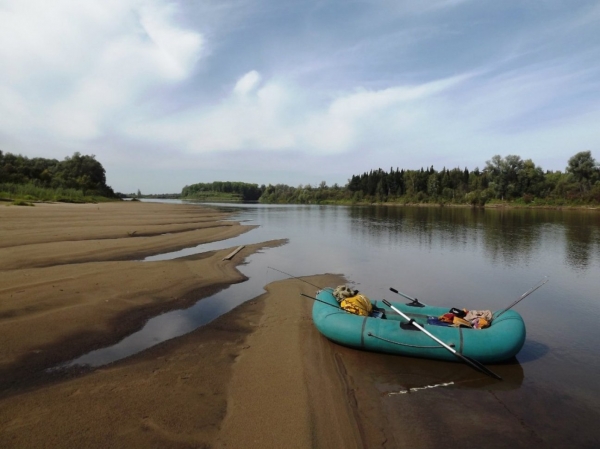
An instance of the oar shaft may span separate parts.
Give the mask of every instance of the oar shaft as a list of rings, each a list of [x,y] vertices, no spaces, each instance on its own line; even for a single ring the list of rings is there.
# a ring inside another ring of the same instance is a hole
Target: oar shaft
[[[457,352],[455,350],[435,336],[428,331],[419,324],[405,314],[394,306],[391,303],[384,299],[382,302],[393,310],[405,319],[411,324],[423,332],[431,338],[454,354]]]
[[[390,288],[390,292],[391,291],[401,296],[414,302],[419,300],[415,299],[417,298],[413,298],[405,294],[404,294],[393,288]]]
[[[411,297],[395,289],[390,287],[389,290],[411,301],[413,306],[422,307],[423,307],[423,304],[416,298]]]

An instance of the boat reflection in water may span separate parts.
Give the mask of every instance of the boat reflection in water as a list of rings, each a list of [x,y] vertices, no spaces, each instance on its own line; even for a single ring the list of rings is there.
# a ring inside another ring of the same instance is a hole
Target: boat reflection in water
[[[379,394],[386,396],[402,393],[417,393],[425,389],[438,388],[454,390],[506,391],[517,390],[522,386],[525,375],[523,367],[516,357],[502,363],[485,365],[503,378],[500,381],[474,370],[467,365],[459,362],[450,362],[387,354],[376,353],[344,347],[329,341],[329,343],[336,346],[335,351],[339,353],[340,360],[355,377],[354,381],[361,384],[365,382],[375,387]]]

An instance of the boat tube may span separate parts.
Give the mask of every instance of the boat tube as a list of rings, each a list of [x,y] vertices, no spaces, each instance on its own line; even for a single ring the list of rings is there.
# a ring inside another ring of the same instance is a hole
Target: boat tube
[[[345,346],[369,351],[450,361],[457,361],[456,356],[414,326],[409,323],[381,301],[371,301],[374,307],[385,311],[385,319],[351,314],[340,308],[331,288],[318,291],[313,307],[313,321],[318,330],[328,339]],[[520,314],[513,310],[508,310],[495,320],[500,311],[494,311],[490,327],[479,329],[428,324],[428,317],[438,317],[448,312],[449,308],[422,305],[418,307],[411,303],[407,304],[392,302],[391,304],[400,310],[436,337],[463,355],[474,359],[482,363],[496,363],[511,359],[519,352],[525,341],[526,331],[524,322]]]

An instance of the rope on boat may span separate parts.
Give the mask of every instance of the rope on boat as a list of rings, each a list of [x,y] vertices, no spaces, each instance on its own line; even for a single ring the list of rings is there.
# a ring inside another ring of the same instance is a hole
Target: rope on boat
[[[438,349],[444,349],[444,347],[442,346],[426,346],[416,345],[406,344],[379,337],[369,332],[368,336],[390,343],[402,346],[410,347],[415,348]],[[449,346],[453,347],[456,345],[454,344],[449,344]]]

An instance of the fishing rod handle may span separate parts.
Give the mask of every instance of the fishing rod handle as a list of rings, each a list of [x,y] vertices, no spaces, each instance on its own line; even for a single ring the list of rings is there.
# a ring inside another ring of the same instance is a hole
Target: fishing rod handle
[[[391,307],[391,303],[385,299],[382,300],[382,301],[386,306]]]

